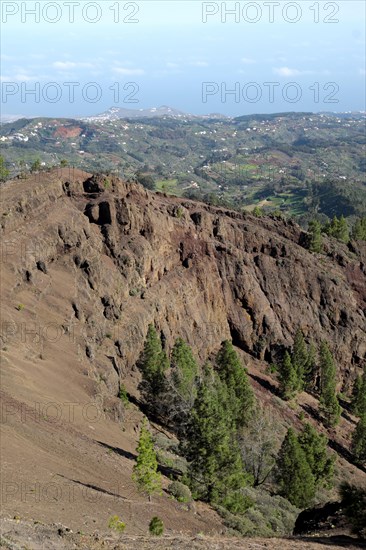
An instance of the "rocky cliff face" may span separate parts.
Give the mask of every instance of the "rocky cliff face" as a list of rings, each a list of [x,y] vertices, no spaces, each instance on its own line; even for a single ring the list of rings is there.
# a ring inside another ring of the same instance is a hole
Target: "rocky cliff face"
[[[162,495],[152,505],[138,492],[131,478],[142,415],[138,407],[130,403],[126,408],[118,397],[121,384],[138,399],[139,376],[135,364],[140,354],[149,323],[155,323],[168,350],[178,335],[187,340],[201,360],[217,351],[222,340],[230,337],[245,355],[256,396],[272,409],[278,421],[301,427],[300,412],[316,418],[316,398],[304,393],[299,396],[299,411],[295,411],[276,398],[274,385],[263,361],[274,361],[281,347],[290,345],[299,326],[310,340],[327,339],[337,359],[339,389],[347,390],[365,358],[366,250],[353,242],[351,248],[326,240],[324,255],[312,255],[301,246],[304,236],[296,224],[266,217],[261,219],[181,199],[151,193],[136,185],[65,169],[11,182],[1,187],[1,392],[2,454],[4,465],[3,514],[45,522],[61,522],[75,529],[105,529],[111,515],[118,514],[126,521],[128,534],[147,532],[149,519],[157,513],[172,532],[221,534],[223,526],[219,517],[203,503],[197,503],[197,514],[181,510],[180,504]],[[363,473],[351,464],[348,451],[354,420],[345,414],[336,432],[330,433],[332,447],[339,453],[338,465],[344,478],[364,481]]]
[[[13,289],[17,294],[28,288],[51,307],[56,294],[63,295],[68,316],[63,325],[73,327],[80,352],[105,374],[111,392],[117,395],[119,382],[132,368],[140,354],[149,322],[157,325],[168,350],[178,335],[187,340],[202,359],[217,348],[223,339],[231,338],[235,345],[257,358],[272,362],[281,346],[292,344],[295,331],[299,326],[308,338],[328,340],[339,364],[339,384],[346,387],[356,368],[360,366],[366,355],[366,320],[365,249],[358,249],[326,243],[327,255],[311,254],[301,246],[303,236],[301,230],[294,222],[265,217],[261,220],[252,216],[149,192],[136,184],[93,178],[81,173],[64,171],[60,173],[52,172],[31,180],[8,183],[3,189],[2,222],[3,244],[3,267],[12,273]],[[64,292],[60,285],[67,285],[68,292]]]

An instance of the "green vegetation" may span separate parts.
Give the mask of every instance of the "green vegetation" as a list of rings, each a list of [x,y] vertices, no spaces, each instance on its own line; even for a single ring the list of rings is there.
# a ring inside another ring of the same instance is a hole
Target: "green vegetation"
[[[267,537],[291,535],[299,512],[298,508],[294,506],[286,499],[278,495],[272,495],[267,491],[249,486],[243,489],[243,493],[251,504],[247,511],[244,514],[238,515],[233,514],[224,508],[217,506],[215,508],[223,520],[230,533],[236,536],[255,537]]]
[[[161,484],[162,482],[160,473],[158,473],[158,464],[156,454],[154,450],[152,438],[147,428],[146,421],[142,424],[137,450],[138,455],[133,471],[133,478],[141,492],[147,495],[150,501],[153,494],[161,494],[162,490]]]
[[[364,218],[358,218],[355,223],[352,230],[352,239],[357,240],[366,240],[366,217],[362,217]]]
[[[242,426],[249,421],[254,404],[254,396],[248,379],[247,372],[241,363],[232,343],[228,341],[224,341],[216,358],[217,371],[222,382],[226,384],[230,401],[230,406],[236,426]]]
[[[353,486],[347,483],[343,483],[340,492],[342,500],[342,505],[355,533],[361,537],[366,538],[366,490],[359,487]]]
[[[125,406],[129,404],[129,399],[127,391],[124,385],[122,383],[120,386],[119,393],[119,397]]]
[[[189,463],[188,479],[195,498],[222,505],[232,511],[244,511],[247,507],[247,501],[241,496],[240,489],[246,485],[248,477],[245,473],[236,439],[235,421],[231,413],[228,391],[225,385],[221,383],[216,373],[206,371],[204,380],[200,385],[187,429],[184,453]]]
[[[328,440],[324,434],[319,434],[315,428],[310,424],[306,423],[303,431],[298,438],[300,445],[304,452],[315,481],[316,487],[323,486],[330,488],[334,473],[334,464],[335,460],[334,456],[330,456],[327,450]]]
[[[316,220],[314,220],[309,223],[308,232],[309,230],[309,236],[307,246],[311,252],[318,253],[322,252],[323,246],[321,232],[321,224]]]
[[[277,479],[281,495],[288,499],[291,503],[300,508],[305,508],[310,504],[315,495],[315,481],[305,453],[293,429],[289,428],[279,453],[277,461]]]
[[[187,344],[180,337],[176,340],[169,357],[163,352],[161,340],[155,328],[150,324],[140,365],[146,386],[145,399],[151,403],[159,395],[157,409],[163,419],[179,437],[179,448],[187,463],[182,466],[183,478],[173,480],[167,490],[178,502],[189,503],[193,497],[213,504],[230,527],[238,532],[267,532],[253,498],[249,496],[250,488],[265,484],[268,479],[276,482],[279,494],[299,509],[311,505],[319,488],[331,489],[335,459],[327,450],[328,439],[307,422],[299,434],[289,427],[279,452],[273,435],[277,428],[255,402],[246,371],[230,341],[223,342],[214,362],[200,367]],[[314,379],[319,377],[320,383],[318,390],[322,412],[326,426],[333,426],[338,422],[341,410],[336,391],[336,365],[327,343],[322,341],[318,356],[315,345],[306,343],[302,330],[298,329],[295,334],[293,346],[285,351],[282,363],[278,368],[283,398],[288,399],[309,386],[315,392]],[[141,431],[134,477],[141,490],[150,497],[156,492],[161,492],[161,479],[158,473],[158,463],[151,437],[145,425]],[[364,415],[366,371],[353,385],[352,410],[361,417],[352,438],[352,451],[359,465],[366,462],[366,413]],[[159,452],[159,458],[166,467],[177,468],[176,455]]]
[[[177,183],[178,183],[178,180],[174,178],[170,179],[164,180],[157,180],[156,183],[156,190],[164,193],[176,195],[179,195]]]
[[[352,450],[354,455],[356,459],[359,464],[366,464],[366,412],[361,414],[360,419],[353,434],[352,441]]]
[[[60,166],[63,161],[92,173],[116,174],[131,181],[139,181],[147,188],[182,196],[189,196],[215,204],[252,211],[256,206],[265,214],[276,211],[299,218],[304,227],[315,215],[321,223],[344,216],[350,228],[356,219],[366,216],[366,195],[363,182],[365,173],[364,146],[364,121],[357,113],[341,119],[332,114],[284,113],[281,117],[254,115],[248,119],[218,120],[167,117],[129,121],[126,129],[126,120],[80,121],[53,119],[25,119],[2,125],[1,130],[3,154],[8,168],[16,174],[25,174],[36,158],[40,157],[47,167]],[[66,133],[76,127],[83,129],[77,137],[67,137],[60,143],[54,139],[55,128],[61,128]],[[19,159],[24,161],[24,169],[20,169]]]
[[[304,389],[306,376],[308,374],[309,362],[309,351],[304,339],[302,331],[299,329],[296,330],[294,341],[292,355],[292,362],[296,375],[297,382],[296,389],[301,392]]]
[[[334,472],[334,457],[329,455],[327,448],[328,440],[323,434],[319,434],[314,427],[307,423],[304,427],[303,431],[297,436],[293,429],[289,428],[278,455],[277,462],[277,478],[281,494],[296,506],[303,508],[309,505],[312,501],[315,495],[317,488],[323,486],[327,488],[331,488]]]
[[[6,165],[4,157],[1,154],[0,157],[0,182],[2,182],[6,181],[8,177],[10,172],[9,171],[6,167]]]
[[[183,209],[182,207],[178,207],[176,211],[176,216],[179,220],[180,219],[183,217],[184,213]]]
[[[285,351],[282,361],[278,368],[279,372],[280,390],[284,399],[290,399],[294,397],[298,391],[313,389],[315,377],[317,369],[317,352],[314,343],[306,344],[302,331],[298,329],[296,330],[293,347]]]
[[[331,427],[336,425],[340,419],[341,409],[336,390],[336,366],[332,355],[326,342],[322,342],[320,347],[318,360],[315,346],[311,343],[307,345],[301,331],[297,330],[292,349],[286,350],[282,360],[278,367],[279,373],[280,390],[282,398],[286,400],[294,398],[297,392],[306,389],[314,392],[318,389],[320,402],[320,409],[323,414],[326,426]],[[354,400],[363,400],[362,393],[357,392],[356,386]],[[320,387],[315,389],[315,381],[318,371],[320,376]]]
[[[362,376],[357,376],[356,380],[355,380],[352,393],[351,404],[351,409],[354,414],[358,416],[361,416],[366,413],[366,365],[363,370]]]
[[[41,168],[41,162],[39,158],[36,158],[31,165],[31,172],[38,172]]]
[[[176,398],[179,402],[186,402],[188,401],[193,403],[196,397],[197,386],[196,385],[196,380],[198,373],[198,366],[190,348],[181,338],[178,338],[175,343],[171,355],[171,367],[172,371],[171,380]]]
[[[151,519],[151,520],[149,524],[149,531],[152,535],[156,536],[160,536],[163,534],[164,530],[164,526],[163,522],[159,517],[155,516]]]
[[[285,351],[283,359],[279,367],[279,374],[280,388],[281,394],[284,399],[290,399],[294,397],[299,384],[296,370],[293,364],[290,353],[287,351]]]
[[[114,530],[118,532],[119,533],[123,533],[126,527],[126,525],[116,514],[109,519],[108,526],[109,528]]]
[[[144,394],[153,405],[163,391],[165,386],[165,378],[164,374],[168,366],[168,360],[166,355],[162,348],[161,341],[154,326],[151,323],[148,328],[147,336],[145,341],[143,353],[139,365],[141,371],[142,371],[144,383]]]
[[[339,421],[341,410],[336,391],[336,368],[333,357],[326,342],[322,342],[319,353],[320,361],[320,404],[325,420],[326,425],[332,427],[336,425]]]
[[[168,492],[178,501],[184,503],[188,503],[192,501],[192,495],[190,490],[188,486],[176,480],[171,483],[168,487]]]
[[[147,189],[151,190],[155,190],[155,181],[152,175],[150,174],[145,174],[138,171],[135,176],[137,182]]]
[[[263,211],[259,206],[255,206],[253,210],[253,212],[252,212],[255,217],[259,217],[258,218],[263,216]]]
[[[335,215],[332,220],[323,227],[323,231],[328,235],[333,237],[347,244],[349,240],[349,229],[346,220],[342,214],[339,219]]]
[[[145,401],[180,441],[174,444],[169,440],[159,445],[158,458],[162,465],[175,469],[174,478],[167,491],[180,502],[190,502],[191,498],[203,500],[215,506],[221,515],[237,530],[253,529],[264,520],[259,511],[253,508],[254,502],[248,493],[249,489],[263,486],[268,482],[295,507],[302,508],[308,506],[314,498],[318,487],[331,488],[335,459],[327,453],[327,438],[319,433],[308,423],[299,435],[289,428],[280,449],[280,442],[284,436],[285,427],[279,427],[269,411],[263,409],[256,402],[247,373],[231,341],[223,342],[213,362],[200,366],[185,341],[177,337],[169,356],[163,351],[161,339],[153,325],[149,325],[139,366],[143,377],[141,386]],[[289,399],[309,386],[313,388],[313,379],[322,373],[322,409],[326,422],[334,422],[334,407],[331,396],[335,394],[335,366],[328,347],[323,342],[318,359],[315,345],[306,343],[302,331],[298,329],[295,334],[293,346],[284,353],[283,362],[278,368],[283,398]],[[151,466],[154,488],[157,462],[150,434],[143,427],[140,438],[138,463]],[[140,483],[141,488],[152,485],[149,478]],[[148,448],[147,459],[141,458],[146,447]]]

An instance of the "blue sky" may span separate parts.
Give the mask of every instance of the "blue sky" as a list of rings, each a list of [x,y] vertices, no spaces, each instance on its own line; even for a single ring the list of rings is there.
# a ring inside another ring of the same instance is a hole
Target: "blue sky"
[[[188,112],[199,114],[219,112],[229,115],[237,115],[255,112],[302,111],[344,111],[365,109],[365,5],[363,1],[316,2],[303,0],[297,2],[277,1],[236,2],[166,1],[123,2],[117,0],[93,2],[80,0],[69,5],[65,2],[6,2],[1,3],[2,32],[1,45],[2,83],[1,114],[60,116],[73,116],[99,113],[112,106],[131,108],[145,108],[166,104]],[[236,13],[225,15],[225,9]],[[36,10],[36,16],[26,10]]]

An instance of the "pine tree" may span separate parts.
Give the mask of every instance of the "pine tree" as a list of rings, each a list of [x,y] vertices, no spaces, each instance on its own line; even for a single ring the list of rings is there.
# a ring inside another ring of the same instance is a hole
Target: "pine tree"
[[[171,368],[169,376],[167,376],[166,388],[160,399],[163,405],[165,411],[165,415],[174,426],[179,437],[183,437],[191,411],[196,399],[199,374],[199,368],[190,347],[179,337],[176,341],[171,354]]]
[[[247,371],[242,364],[231,342],[227,340],[222,343],[216,359],[217,369],[220,379],[226,383],[231,398],[230,400],[234,418],[236,422],[237,426],[243,426],[249,421],[254,404],[254,395],[248,379]]]
[[[365,365],[362,377],[357,375],[353,388],[351,402],[351,410],[355,415],[360,416],[364,413],[366,413],[366,367]]]
[[[336,391],[336,368],[333,357],[326,342],[321,343],[319,358],[320,364],[320,406],[325,418],[326,425],[331,426],[335,426],[339,421],[341,410]]]
[[[313,390],[315,389],[317,374],[317,351],[316,347],[312,341],[308,348],[308,355],[305,376],[305,388],[308,390]]]
[[[311,252],[320,253],[323,247],[322,241],[321,230],[321,224],[316,220],[314,220],[309,223],[308,232],[309,230],[308,248]]]
[[[158,396],[163,390],[165,386],[165,372],[169,366],[169,362],[165,353],[162,349],[161,341],[154,326],[151,323],[148,328],[147,336],[144,344],[144,348],[141,360],[140,361],[139,366],[143,374],[144,381],[148,384],[145,393],[147,393],[148,401]]]
[[[298,438],[301,446],[304,452],[314,478],[316,486],[320,484],[330,488],[334,472],[334,460],[333,456],[330,456],[327,449],[328,440],[324,434],[319,434],[315,428],[310,424],[306,423],[303,431]]]
[[[355,223],[353,227],[352,234],[352,238],[355,240],[366,240],[366,217],[362,217],[364,218],[358,218]]]
[[[296,389],[300,391],[304,388],[305,383],[305,379],[308,363],[308,351],[303,335],[302,331],[298,329],[295,335],[292,356],[292,364],[294,369],[296,373],[297,381],[297,385]]]
[[[334,216],[331,222],[326,224],[323,229],[326,234],[335,238],[343,242],[348,243],[349,239],[349,230],[348,225],[343,215],[338,219],[337,216]]]
[[[281,394],[284,399],[291,399],[295,395],[298,385],[298,380],[296,371],[292,362],[291,357],[288,351],[285,351],[283,359],[279,367],[279,371],[280,389]]]
[[[215,373],[211,372],[204,380],[199,387],[196,401],[192,410],[183,448],[184,454],[189,462],[188,477],[192,491],[200,499],[214,503],[227,504],[237,492],[241,488],[247,484],[247,477],[243,469],[242,461],[237,443],[235,422],[230,410],[228,392],[226,386]]]
[[[162,482],[161,475],[158,471],[158,463],[151,435],[147,428],[146,420],[144,422],[141,428],[139,440],[137,448],[137,456],[136,463],[133,469],[133,479],[137,484],[140,491],[148,496],[150,501],[153,493],[161,494],[162,490]]]
[[[362,464],[366,464],[366,411],[361,416],[359,421],[353,434],[352,443],[352,449],[358,463]]]
[[[35,159],[31,166],[31,173],[36,172],[40,170],[42,165],[41,166],[41,162],[39,158]]]
[[[198,366],[191,349],[180,337],[176,341],[172,350],[171,356],[172,378],[178,394],[182,400],[190,399],[192,395],[194,399],[196,395],[196,381],[198,374]]]
[[[315,481],[304,452],[293,429],[289,428],[278,455],[277,462],[277,480],[279,487],[280,494],[290,501],[291,503],[299,508],[303,508],[307,507],[315,496]]]
[[[337,236],[339,229],[339,221],[336,215],[335,214],[331,222],[330,227],[329,235],[334,237],[337,238]]]
[[[342,215],[339,220],[336,236],[337,239],[345,243],[348,243],[349,239],[349,229],[346,221],[343,215]]]

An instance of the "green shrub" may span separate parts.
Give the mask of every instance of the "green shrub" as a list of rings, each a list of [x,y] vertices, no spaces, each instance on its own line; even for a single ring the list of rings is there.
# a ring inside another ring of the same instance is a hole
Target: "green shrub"
[[[178,481],[173,481],[168,487],[168,491],[174,498],[180,502],[187,503],[191,502],[192,500],[192,495],[190,490],[188,486]]]
[[[123,383],[122,385],[121,383],[119,393],[119,397],[125,405],[129,404],[129,400],[127,391]]]
[[[156,447],[162,450],[171,452],[177,454],[179,449],[179,444],[178,440],[168,437],[164,434],[159,432],[154,436],[154,443]]]
[[[245,495],[240,491],[235,491],[237,492],[232,492],[224,499],[222,503],[225,508],[230,512],[234,514],[242,514],[248,510],[254,503],[252,499],[246,495]]]
[[[299,510],[288,501],[280,496],[273,496],[263,489],[247,487],[241,490],[243,496],[251,500],[253,504],[245,513],[237,515],[221,506],[215,506],[215,508],[224,521],[224,523],[230,530],[233,535],[270,537],[271,536],[287,536],[292,534],[295,523]]]
[[[156,536],[160,536],[163,534],[164,530],[164,526],[163,522],[159,517],[155,516],[151,519],[149,526],[149,532],[154,535]]]
[[[342,499],[342,507],[344,508],[344,512],[346,516],[350,521],[353,531],[362,538],[366,538],[366,490],[352,485],[346,482],[341,484],[340,492]]]
[[[183,457],[179,456],[175,453],[167,451],[160,450],[158,449],[156,454],[157,454],[158,461],[160,465],[175,470],[183,475],[187,474],[188,464],[187,460]]]
[[[120,533],[123,533],[126,527],[126,525],[116,514],[109,519],[108,526],[111,529],[113,529]]]
[[[256,217],[262,217],[264,213],[263,214],[263,210],[258,206],[255,206],[252,212],[252,214]]]
[[[25,307],[24,304],[21,303],[17,305],[16,308],[18,311],[23,311]]]
[[[183,208],[179,206],[176,211],[176,216],[179,220],[180,219],[183,217],[184,213]]]

